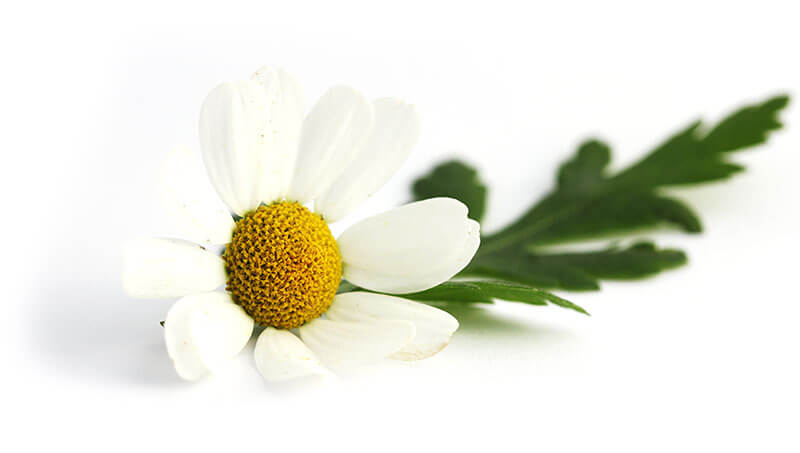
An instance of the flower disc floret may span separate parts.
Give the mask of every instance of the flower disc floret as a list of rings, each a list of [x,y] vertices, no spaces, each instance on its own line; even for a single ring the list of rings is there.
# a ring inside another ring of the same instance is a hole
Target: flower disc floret
[[[284,329],[296,328],[321,315],[328,309],[337,291],[342,275],[342,264],[338,246],[325,221],[318,215],[296,202],[277,202],[257,209],[247,214],[236,223],[231,241],[226,247],[223,256],[228,274],[227,289],[250,316],[259,324]]]

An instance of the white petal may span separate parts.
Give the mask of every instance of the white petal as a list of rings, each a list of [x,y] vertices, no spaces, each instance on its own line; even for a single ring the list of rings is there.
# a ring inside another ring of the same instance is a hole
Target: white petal
[[[407,321],[383,321],[349,322],[337,321],[318,318],[297,329],[303,341],[324,363],[333,364],[348,361],[370,361],[385,358],[399,351],[415,337],[415,329],[413,324]]]
[[[266,203],[280,198],[285,194],[296,156],[298,134],[304,102],[298,84],[285,73],[268,68],[261,68],[251,80],[227,83],[218,86],[208,95],[201,109],[199,128],[202,154],[211,181],[222,200],[235,212],[240,215],[257,207],[262,202]]]
[[[256,367],[265,379],[270,382],[279,382],[314,375],[327,375],[328,373],[310,349],[296,336],[288,331],[268,327],[260,334],[254,350]]]
[[[254,322],[239,305],[234,304],[228,294],[219,292],[193,294],[178,300],[169,310],[164,325],[166,346],[169,356],[173,361],[176,370],[181,377],[188,380],[196,380],[217,368],[239,353],[247,343],[253,331]]]
[[[321,197],[315,200],[315,209],[329,222],[336,222],[344,217],[384,185],[399,168],[406,159],[418,140],[420,129],[419,117],[414,107],[396,99],[386,98],[374,101],[375,124],[365,146],[352,163]]]
[[[274,155],[276,160],[274,169],[270,174],[274,175],[274,180],[278,187],[277,197],[272,193],[268,192],[263,195],[264,201],[274,198],[282,198],[286,196],[294,169],[296,160],[301,128],[305,111],[305,99],[302,87],[298,80],[286,72],[280,69],[272,70],[267,67],[262,67],[252,76],[252,80],[260,84],[265,90],[272,94],[272,113],[271,118],[273,127],[276,132],[273,137],[275,141],[275,148],[280,151]]]
[[[221,201],[210,184],[200,158],[187,147],[181,145],[169,153],[162,164],[159,174],[159,185],[162,202],[168,214],[185,237],[199,243],[222,244],[230,241],[232,231],[235,224],[229,210]]]
[[[337,86],[325,93],[312,109],[303,122],[297,159],[288,195],[289,199],[305,203],[314,199],[331,185],[350,164],[366,142],[374,123],[373,107],[363,95],[351,88],[343,86]]]
[[[161,298],[178,297],[194,293],[214,290],[226,281],[224,263],[221,257],[208,251],[196,244],[182,240],[162,238],[149,238],[130,241],[125,246],[123,254],[123,288],[129,296],[141,298]]]
[[[349,228],[337,239],[342,257],[344,278],[357,285],[375,291],[394,293],[407,293],[425,290],[446,281],[462,270],[471,260],[477,250],[480,240],[478,223],[466,217],[468,208],[460,202],[449,198],[435,198],[405,205],[364,220]]]
[[[413,340],[397,353],[393,354],[392,358],[403,360],[418,360],[432,356],[444,348],[449,342],[452,335],[457,329],[459,325],[458,321],[448,313],[432,306],[397,297],[364,292],[350,292],[336,296],[326,315],[332,320],[356,322],[374,320],[405,320],[413,323],[416,330],[416,335]]]

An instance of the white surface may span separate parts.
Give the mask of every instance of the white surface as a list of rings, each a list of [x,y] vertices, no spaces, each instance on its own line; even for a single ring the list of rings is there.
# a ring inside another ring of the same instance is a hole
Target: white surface
[[[175,144],[198,146],[196,127],[200,103],[215,84],[248,76],[264,63],[286,68],[303,81],[308,99],[315,99],[331,85],[348,82],[372,99],[392,95],[415,104],[423,121],[419,145],[396,177],[347,222],[406,201],[408,181],[445,157],[459,154],[480,165],[492,188],[486,230],[501,226],[552,184],[555,167],[584,138],[596,133],[613,143],[616,169],[699,115],[713,120],[740,103],[786,90],[797,96],[799,78],[797,13],[790,2],[762,2],[746,7],[727,2],[672,2],[657,6],[634,2],[564,2],[526,9],[498,3],[426,3],[268,2],[200,8],[196,3],[172,4],[53,3],[10,7],[3,15],[3,183],[6,290],[1,321],[3,451],[166,451],[307,450],[314,446],[332,451],[797,451],[799,314],[796,288],[800,119],[796,105],[783,117],[790,126],[760,150],[736,156],[749,170],[729,183],[683,192],[702,215],[706,231],[702,236],[659,235],[658,244],[686,248],[691,265],[640,283],[605,283],[601,292],[567,295],[594,314],[590,319],[561,309],[504,304],[456,313],[462,325],[448,348],[432,359],[349,372],[336,382],[277,389],[266,385],[255,369],[251,343],[232,368],[193,385],[179,380],[170,364],[159,325],[172,301],[127,300],[119,284],[121,242],[129,237],[171,233],[157,199],[158,163]]]

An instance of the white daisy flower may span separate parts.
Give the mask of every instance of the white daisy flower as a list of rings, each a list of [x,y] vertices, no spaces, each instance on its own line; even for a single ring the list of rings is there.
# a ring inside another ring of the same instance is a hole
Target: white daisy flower
[[[180,377],[191,380],[203,377],[239,353],[250,339],[256,325],[265,326],[255,345],[255,364],[266,380],[273,382],[329,372],[324,365],[386,358],[413,360],[429,357],[444,348],[459,324],[450,314],[436,308],[398,297],[361,291],[336,294],[342,278],[365,289],[383,293],[402,294],[426,290],[450,279],[467,265],[479,246],[479,223],[467,218],[467,207],[455,199],[439,198],[411,203],[359,222],[334,239],[327,224],[338,221],[381,187],[401,165],[417,141],[420,121],[413,107],[390,97],[371,102],[350,87],[331,87],[303,118],[305,106],[300,84],[283,70],[262,68],[249,80],[221,84],[209,94],[202,106],[199,124],[202,158],[211,184],[204,178],[200,159],[183,147],[169,154],[160,172],[160,186],[164,201],[191,241],[159,238],[129,242],[124,253],[123,287],[130,296],[144,298],[180,298],[167,313],[164,327],[167,350]],[[199,244],[226,244],[221,257]],[[313,202],[314,212],[304,206]]]

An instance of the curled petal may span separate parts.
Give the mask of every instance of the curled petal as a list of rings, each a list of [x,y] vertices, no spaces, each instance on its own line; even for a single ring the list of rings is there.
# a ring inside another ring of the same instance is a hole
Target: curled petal
[[[338,321],[361,322],[375,320],[405,320],[414,324],[416,332],[414,339],[390,357],[401,360],[417,360],[429,357],[440,351],[449,343],[450,339],[459,326],[458,321],[450,314],[432,306],[397,297],[365,292],[350,292],[336,296],[330,308],[326,313],[329,319]]]
[[[179,300],[169,310],[164,325],[167,350],[179,376],[187,380],[196,380],[206,375],[239,353],[248,341],[253,331],[254,321],[239,306],[234,304],[227,294],[218,292],[189,295]]]
[[[312,201],[335,181],[350,164],[362,148],[372,129],[374,121],[372,105],[362,94],[351,88],[344,86],[338,86],[327,91],[311,110],[303,122],[295,169],[288,194],[289,199],[303,203]]]
[[[148,238],[130,241],[126,244],[123,253],[123,288],[128,295],[139,298],[167,298],[214,290],[226,281],[224,263],[220,256],[213,254],[197,244],[182,240],[163,238]]]
[[[281,382],[297,378],[316,375],[327,375],[328,371],[324,368],[311,350],[295,335],[288,331],[268,327],[260,334],[256,344],[254,353],[257,368],[263,377],[269,382]]]
[[[376,100],[373,104],[375,115],[375,124],[364,147],[345,171],[331,186],[328,190],[315,200],[315,209],[329,222],[336,222],[344,217],[384,185],[402,165],[418,140],[420,129],[419,117],[414,107],[396,99],[385,98]]]
[[[180,146],[169,153],[162,164],[159,174],[159,186],[162,203],[183,236],[196,242],[214,244],[224,244],[230,241],[234,223],[230,211],[220,199],[209,182],[200,158],[187,147]]]
[[[407,321],[370,321],[360,322],[338,321],[318,318],[299,328],[299,334],[303,341],[324,363],[331,364],[352,361],[373,361],[388,357],[399,351],[414,339],[415,329],[413,324]]]
[[[304,105],[302,93],[297,82],[283,71],[262,68],[249,80],[221,84],[211,91],[202,105],[199,124],[200,140],[203,159],[212,184],[223,201],[236,213],[240,215],[258,207],[261,202],[268,203],[284,196],[288,187],[297,151],[297,144]]]
[[[446,281],[462,270],[471,260],[477,250],[480,240],[478,223],[467,218],[467,207],[459,201],[449,198],[435,198],[405,205],[387,212],[365,219],[346,230],[338,239],[343,262],[343,274],[346,279],[359,286],[376,291],[401,294],[425,290]]]

